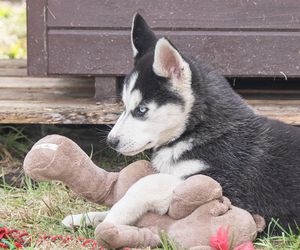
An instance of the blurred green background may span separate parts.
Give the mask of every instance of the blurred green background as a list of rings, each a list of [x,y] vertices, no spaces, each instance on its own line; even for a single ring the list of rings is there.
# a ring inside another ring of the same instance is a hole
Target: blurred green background
[[[9,0],[11,1],[4,0],[0,0],[0,59],[22,59],[26,58],[26,7],[25,0]]]

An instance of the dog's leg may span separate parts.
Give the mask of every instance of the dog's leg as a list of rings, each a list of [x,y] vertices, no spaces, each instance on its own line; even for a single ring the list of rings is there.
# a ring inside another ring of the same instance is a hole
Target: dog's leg
[[[109,212],[110,211],[105,211],[103,212],[90,212],[82,214],[70,215],[67,216],[63,219],[62,224],[68,227],[78,226],[82,225],[89,226],[96,226],[103,221]]]
[[[103,196],[103,190],[97,185],[91,189],[89,185],[79,186],[78,182],[74,182],[71,187],[75,192],[79,187],[84,187],[84,190],[90,189],[94,192],[85,192],[80,194],[85,198],[91,200],[95,202],[95,199],[91,199],[88,194],[92,193],[96,197],[98,192],[103,199],[99,200],[98,199],[98,203],[103,203],[110,206],[115,203],[123,197],[131,185],[144,176],[152,174],[154,171],[150,165],[149,162],[141,160],[142,161],[137,161],[129,165],[120,172],[117,176],[116,180],[110,185],[106,187],[107,182],[105,178],[106,174],[101,174],[97,176],[94,171],[85,171],[85,176],[88,172],[89,174],[87,179],[93,180],[92,187],[94,182],[96,183],[101,182],[105,183],[102,189],[106,189],[108,193]],[[70,215],[66,216],[62,222],[65,226],[70,227],[75,226],[79,226],[83,223],[90,225],[94,224],[95,225],[99,224],[104,218],[104,213],[106,217],[107,212],[95,212],[93,213]],[[107,173],[107,172],[94,166],[94,170],[102,172]],[[95,223],[91,223],[91,221],[95,221]],[[75,185],[77,189],[73,188]]]
[[[166,174],[154,174],[142,178],[130,187],[124,197],[117,202],[111,209],[106,217],[102,222],[109,222],[118,225],[128,225],[132,224],[138,220],[142,215],[149,211],[156,212],[160,214],[165,214],[169,207],[173,191],[178,184],[183,181],[180,178]]]

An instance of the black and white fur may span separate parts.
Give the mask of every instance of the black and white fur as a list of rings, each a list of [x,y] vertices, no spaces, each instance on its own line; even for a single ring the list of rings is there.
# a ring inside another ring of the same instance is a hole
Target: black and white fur
[[[132,186],[123,198],[108,212],[87,215],[93,220],[98,222],[102,220],[118,224],[131,224],[147,211],[156,211],[162,214],[167,212],[172,193],[175,187],[187,177],[200,173],[212,177],[222,185],[224,193],[235,205],[245,209],[254,214],[261,214],[268,222],[272,218],[279,219],[283,226],[300,224],[300,129],[295,127],[257,115],[253,111],[231,88],[226,79],[202,62],[186,58],[165,38],[157,39],[142,17],[137,14],[134,18],[132,28],[132,45],[135,61],[134,68],[125,80],[123,92],[124,111],[108,136],[108,144],[119,152],[126,155],[134,155],[147,149],[153,148],[152,165],[160,174],[145,177]],[[82,214],[64,219],[64,224],[70,224],[71,218],[74,224],[81,219]]]

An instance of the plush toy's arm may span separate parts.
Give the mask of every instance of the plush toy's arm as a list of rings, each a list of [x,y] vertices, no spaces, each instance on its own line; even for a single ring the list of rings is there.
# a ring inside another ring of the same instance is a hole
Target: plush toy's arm
[[[170,207],[168,212],[169,216],[175,219],[180,219],[185,217],[191,213],[197,208],[203,204],[209,201],[223,197],[222,196],[222,189],[219,183],[207,176],[201,175],[196,175],[187,179],[175,189],[172,198]]]
[[[63,136],[57,135],[50,135],[43,138],[36,143],[28,153],[25,158],[23,165],[26,174],[35,180],[40,181],[58,180],[61,181],[68,186],[76,193],[91,201],[98,203],[105,203],[110,193],[112,188],[118,177],[118,173],[110,173],[96,166],[95,165],[84,151],[73,141]]]

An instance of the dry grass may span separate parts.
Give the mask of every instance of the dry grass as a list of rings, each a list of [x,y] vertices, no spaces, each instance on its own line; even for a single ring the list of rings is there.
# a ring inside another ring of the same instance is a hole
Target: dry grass
[[[66,215],[106,209],[105,207],[88,202],[76,196],[68,189],[63,185],[59,183],[41,183],[37,186],[34,186],[29,179],[26,179],[26,189],[13,188],[5,185],[0,189],[0,220],[2,224],[10,228],[19,229],[24,229],[34,236],[39,234],[56,235],[70,235],[74,237],[93,238],[93,228],[88,228],[83,225],[77,229],[73,229],[65,228],[61,223],[61,221]],[[39,246],[40,249],[52,249],[48,247],[53,243],[48,242],[44,245]],[[74,246],[69,245],[68,249],[78,248],[81,244],[74,242]],[[35,247],[36,242],[33,241],[31,245],[28,249]],[[57,246],[59,248],[59,242]]]

